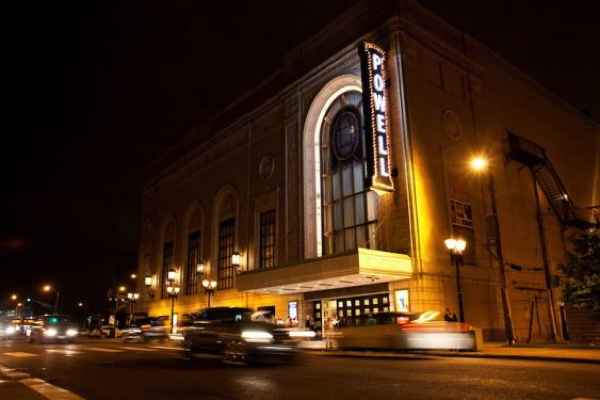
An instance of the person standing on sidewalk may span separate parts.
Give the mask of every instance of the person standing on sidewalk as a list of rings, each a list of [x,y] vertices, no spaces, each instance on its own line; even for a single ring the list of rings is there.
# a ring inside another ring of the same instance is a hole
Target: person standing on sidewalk
[[[446,311],[444,315],[444,320],[447,322],[457,322],[457,318],[455,313],[454,313],[448,308],[446,308]]]

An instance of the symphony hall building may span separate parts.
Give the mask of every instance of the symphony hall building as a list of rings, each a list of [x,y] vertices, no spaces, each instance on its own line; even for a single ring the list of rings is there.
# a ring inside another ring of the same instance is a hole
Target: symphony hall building
[[[318,33],[286,54],[280,69],[251,91],[237,94],[228,105],[199,125],[148,167],[144,186],[137,289],[142,294],[135,308],[154,316],[169,315],[176,326],[189,314],[208,306],[245,306],[281,319],[296,318],[303,324],[307,316],[326,330],[336,318],[346,324],[361,324],[369,314],[388,311],[443,311],[448,307],[482,332],[484,340],[558,340],[567,332],[560,292],[549,283],[564,258],[569,236],[591,233],[597,225],[600,200],[600,126],[490,50],[412,0],[370,0],[357,3]],[[462,253],[446,248],[447,238],[462,239],[467,246]],[[485,157],[488,167],[476,171],[471,164],[474,157]],[[202,281],[215,281],[216,287],[207,291]]]

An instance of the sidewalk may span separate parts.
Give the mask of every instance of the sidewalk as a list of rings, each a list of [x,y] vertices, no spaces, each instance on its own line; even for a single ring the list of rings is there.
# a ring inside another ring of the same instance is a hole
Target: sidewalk
[[[335,349],[327,349],[325,341],[315,342],[311,345],[303,346],[304,350],[325,355],[331,355],[351,357],[362,357],[399,358],[424,355],[431,355],[455,357],[507,358],[512,359],[551,361],[564,361],[600,364],[600,346],[576,346],[566,343],[550,343],[518,344],[510,346],[502,342],[484,342],[482,350],[473,352],[467,351],[434,350],[390,351],[342,351]]]

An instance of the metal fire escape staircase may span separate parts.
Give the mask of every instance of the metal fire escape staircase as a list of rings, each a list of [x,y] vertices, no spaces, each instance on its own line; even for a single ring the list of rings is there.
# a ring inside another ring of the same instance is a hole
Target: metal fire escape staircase
[[[581,229],[593,228],[598,226],[598,220],[594,221],[590,211],[589,215],[584,215],[584,210],[578,208],[574,206],[565,188],[546,155],[544,148],[528,140],[508,131],[508,136],[507,145],[505,149],[505,155],[508,160],[513,160],[529,167],[537,183],[544,193],[554,213],[562,224],[564,228],[571,227],[577,227]]]

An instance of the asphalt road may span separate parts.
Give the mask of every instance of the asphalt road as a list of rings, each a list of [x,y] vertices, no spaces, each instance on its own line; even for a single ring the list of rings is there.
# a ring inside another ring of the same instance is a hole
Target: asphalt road
[[[217,356],[203,356],[190,360],[182,359],[169,343],[126,343],[116,339],[86,340],[71,345],[31,344],[21,341],[1,341],[0,346],[0,370],[6,375],[0,382],[0,399],[21,400],[105,400],[126,399],[130,400],[243,399],[277,400],[314,399],[332,400],[349,399],[526,399],[531,400],[600,399],[600,365],[520,360],[413,355],[397,358],[351,358],[305,354],[293,365],[265,365],[246,367],[223,364]]]

